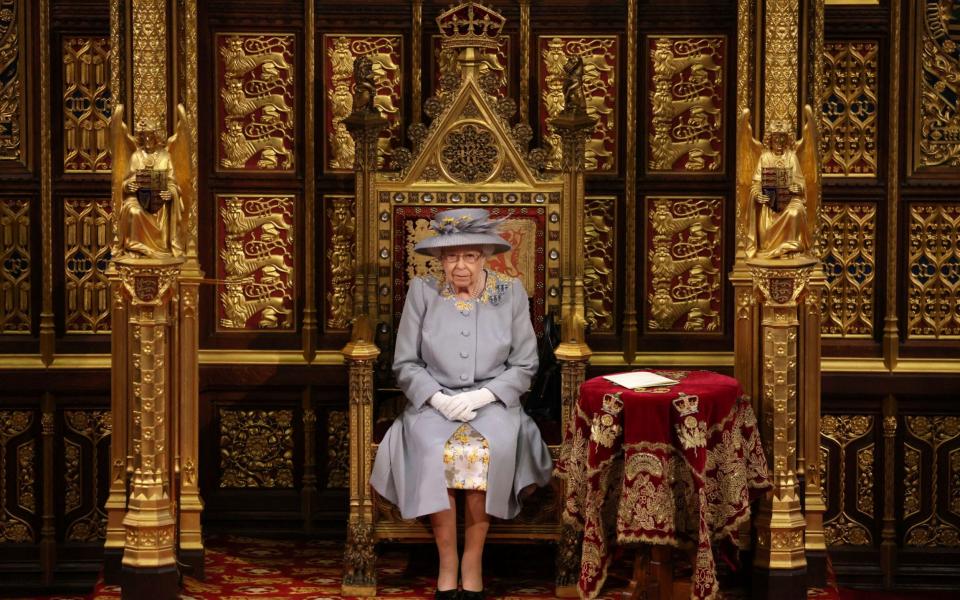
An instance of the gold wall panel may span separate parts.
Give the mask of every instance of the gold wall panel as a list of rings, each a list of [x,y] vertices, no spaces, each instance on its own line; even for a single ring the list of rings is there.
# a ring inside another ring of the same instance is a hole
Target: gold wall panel
[[[509,96],[510,72],[509,64],[510,52],[510,35],[501,35],[498,39],[499,44],[497,50],[480,49],[483,62],[481,66],[481,74],[494,73],[499,77],[501,84],[495,94],[499,96]],[[431,35],[433,61],[431,65],[431,76],[432,88],[435,94],[440,88],[439,81],[440,77],[450,74],[458,76],[460,72],[457,62],[459,49],[442,47],[442,35]]]
[[[931,458],[929,472],[926,478],[917,474],[918,489],[915,502],[919,510],[927,513],[922,521],[913,524],[906,529],[903,541],[904,546],[925,547],[939,547],[960,548],[960,529],[946,519],[940,511],[945,506],[947,513],[951,512],[953,490],[948,477],[943,481],[939,481],[942,474],[941,463],[946,458],[949,462],[949,455],[943,451],[945,447],[956,446],[960,435],[960,416],[916,416],[906,415],[904,419],[909,440],[922,447],[915,449],[918,458],[928,451]],[[928,485],[929,509],[924,508],[922,489],[924,485]],[[905,492],[905,502],[911,502],[908,470],[908,488]],[[948,461],[947,468],[952,467]]]
[[[353,196],[329,195],[324,197],[327,230],[325,251],[327,276],[326,313],[326,326],[328,330],[348,330],[352,318],[353,308],[354,276],[356,233],[355,201]]]
[[[325,129],[325,165],[328,171],[339,172],[354,171],[354,145],[353,140],[342,121],[353,111],[353,64],[356,57],[365,56],[371,59],[377,93],[372,102],[389,123],[381,134],[378,144],[378,168],[388,167],[387,160],[395,148],[402,145],[403,88],[402,83],[402,38],[398,35],[342,34],[324,35],[323,52],[324,89],[326,94],[324,121]]]
[[[908,317],[907,332],[910,339],[922,338],[951,339],[960,338],[960,258],[960,204],[939,204],[915,203],[909,205],[907,269],[909,273],[907,311]]]
[[[878,159],[877,153],[878,99],[878,61],[879,45],[877,41],[864,40],[850,41],[826,41],[823,62],[825,84],[820,104],[821,134],[820,147],[823,175],[828,176],[876,176]]]
[[[135,89],[131,91],[133,98],[133,114],[136,131],[149,130],[167,132],[168,47],[167,12],[167,0],[130,0],[131,23],[128,25],[131,39],[130,58],[132,62],[132,79],[135,84]]]
[[[107,493],[107,473],[100,471],[101,463],[106,464],[102,457],[109,455],[109,438],[112,432],[112,413],[108,410],[65,410],[63,414],[64,424],[64,467],[66,540],[72,542],[96,542],[105,538],[107,517],[103,507]],[[84,486],[84,474],[88,474],[90,481]]]
[[[563,86],[564,78],[564,66],[570,56],[581,56],[584,64],[583,85],[588,115],[598,119],[593,133],[587,140],[585,150],[585,171],[616,172],[618,145],[617,116],[619,40],[616,36],[572,36],[548,35],[538,37],[539,58],[540,124],[542,138],[550,151],[546,164],[548,169],[559,170],[561,166],[561,137],[548,122],[562,111],[564,104]]]
[[[112,222],[110,216],[111,202],[109,198],[66,198],[64,202],[64,257],[66,330],[70,332],[105,333],[110,330],[110,285],[104,273],[110,260],[110,244],[112,237]]]
[[[649,102],[647,106],[649,132],[647,138],[648,171],[671,173],[716,173],[724,170],[723,152],[724,146],[723,125],[726,39],[722,37],[652,36],[648,38],[649,62],[648,66]]]
[[[11,198],[0,198],[0,334],[29,334],[31,326],[31,285],[30,204],[26,200]]]
[[[795,0],[764,0],[765,31],[763,33],[763,62],[764,122],[767,127],[776,122],[784,122],[793,132],[797,125],[799,67],[797,59],[800,36],[799,26],[800,14],[800,4]]]
[[[917,0],[915,4],[917,8],[917,42],[915,46],[917,53],[914,84],[915,92],[914,102],[916,118],[914,124],[914,170],[938,169],[956,175],[960,162],[960,72],[960,13],[954,0]]]
[[[611,333],[615,331],[615,302],[616,294],[615,281],[617,277],[616,254],[616,218],[617,204],[615,196],[587,196],[584,200],[585,204],[584,277],[584,290],[586,307],[586,319],[592,333]]]
[[[723,219],[723,198],[717,197],[645,197],[647,240],[645,274],[645,294],[647,302],[645,325],[646,331],[665,332],[721,332],[723,325],[723,247],[722,243]]]
[[[330,410],[327,416],[327,464],[326,468],[327,480],[326,488],[331,489],[348,488],[349,478],[349,424],[347,411]]]
[[[216,37],[218,102],[217,126],[220,131],[217,157],[219,168],[225,170],[264,171],[293,171],[295,166],[295,129],[296,89],[295,38],[293,34],[271,33],[218,33]]]
[[[217,262],[218,282],[217,324],[220,330],[230,331],[254,329],[292,330],[295,325],[295,302],[296,288],[294,267],[295,263],[295,197],[288,195],[218,195],[216,199],[218,210],[217,240],[218,256]]]
[[[24,110],[27,85],[24,80],[28,62],[24,47],[25,40],[24,5],[23,0],[0,0],[0,161],[17,161],[24,164],[27,154],[22,133],[26,130]]]
[[[112,113],[113,99],[109,85],[110,44],[109,38],[100,36],[84,37],[71,36],[62,40],[63,71],[63,171],[70,173],[109,172],[111,164],[109,150],[109,120]]]
[[[250,410],[219,408],[219,420],[220,488],[293,488],[293,454],[294,450],[293,431],[293,410]]]
[[[30,523],[20,515],[31,512],[22,508],[22,500],[27,494],[34,495],[33,488],[36,477],[35,463],[31,462],[26,465],[21,465],[19,460],[9,461],[8,452],[17,452],[17,459],[19,455],[14,445],[19,437],[28,432],[33,425],[34,415],[32,411],[22,410],[1,410],[0,415],[0,543],[29,543],[35,541],[35,532]]]
[[[836,455],[839,471],[835,477],[829,471],[824,474],[824,494],[828,493],[829,480],[836,481],[836,514],[823,523],[827,545],[870,546],[874,542],[869,526],[857,517],[857,513],[872,518],[874,511],[874,443],[869,443],[853,451],[850,445],[862,440],[874,431],[874,417],[870,415],[827,415],[821,418],[821,465],[831,464],[823,454]],[[852,507],[848,501],[847,471],[850,467],[855,469],[854,480],[857,484],[853,492]]]
[[[872,337],[874,332],[876,250],[877,204],[868,202],[845,203],[829,202],[823,204],[821,214],[822,223],[820,240],[824,265],[827,277],[827,288],[823,298],[821,332],[825,337]]]

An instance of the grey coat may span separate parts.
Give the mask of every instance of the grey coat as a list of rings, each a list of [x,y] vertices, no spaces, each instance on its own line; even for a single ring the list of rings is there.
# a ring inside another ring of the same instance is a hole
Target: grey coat
[[[443,460],[444,444],[462,423],[448,420],[427,402],[438,390],[450,394],[486,387],[500,400],[481,408],[470,423],[488,442],[490,450],[486,500],[487,514],[510,520],[520,511],[519,492],[531,484],[546,485],[551,479],[552,460],[535,424],[523,410],[519,398],[528,388],[537,367],[537,343],[529,316],[527,295],[520,282],[488,271],[487,286],[470,310],[461,310],[448,288],[441,286],[434,278],[416,278],[411,280],[397,334],[393,368],[398,383],[408,399],[407,407],[380,442],[370,482],[378,493],[399,507],[403,518],[413,518],[449,509]]]

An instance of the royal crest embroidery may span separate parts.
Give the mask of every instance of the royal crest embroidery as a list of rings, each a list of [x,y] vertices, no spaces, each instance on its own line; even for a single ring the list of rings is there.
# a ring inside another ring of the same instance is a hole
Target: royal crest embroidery
[[[611,448],[623,430],[618,420],[623,404],[619,393],[614,394],[605,394],[602,401],[602,411],[596,415],[591,426],[591,440],[607,448]]]
[[[699,396],[681,393],[671,402],[681,417],[681,423],[675,425],[675,429],[682,447],[687,450],[693,450],[695,455],[698,448],[706,447],[706,425],[695,416],[698,412]]]

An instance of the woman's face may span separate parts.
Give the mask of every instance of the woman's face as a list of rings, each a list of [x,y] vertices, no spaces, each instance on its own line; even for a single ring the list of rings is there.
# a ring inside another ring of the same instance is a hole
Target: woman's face
[[[468,289],[477,283],[484,268],[485,258],[482,247],[478,246],[459,246],[445,248],[441,251],[440,258],[446,280],[452,283],[455,289]]]

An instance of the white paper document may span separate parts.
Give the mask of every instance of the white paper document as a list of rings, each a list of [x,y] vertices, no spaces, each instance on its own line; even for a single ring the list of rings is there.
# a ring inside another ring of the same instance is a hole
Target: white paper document
[[[651,372],[641,371],[636,371],[632,372],[610,375],[605,375],[604,378],[620,386],[633,389],[662,386],[675,385],[678,381]]]

